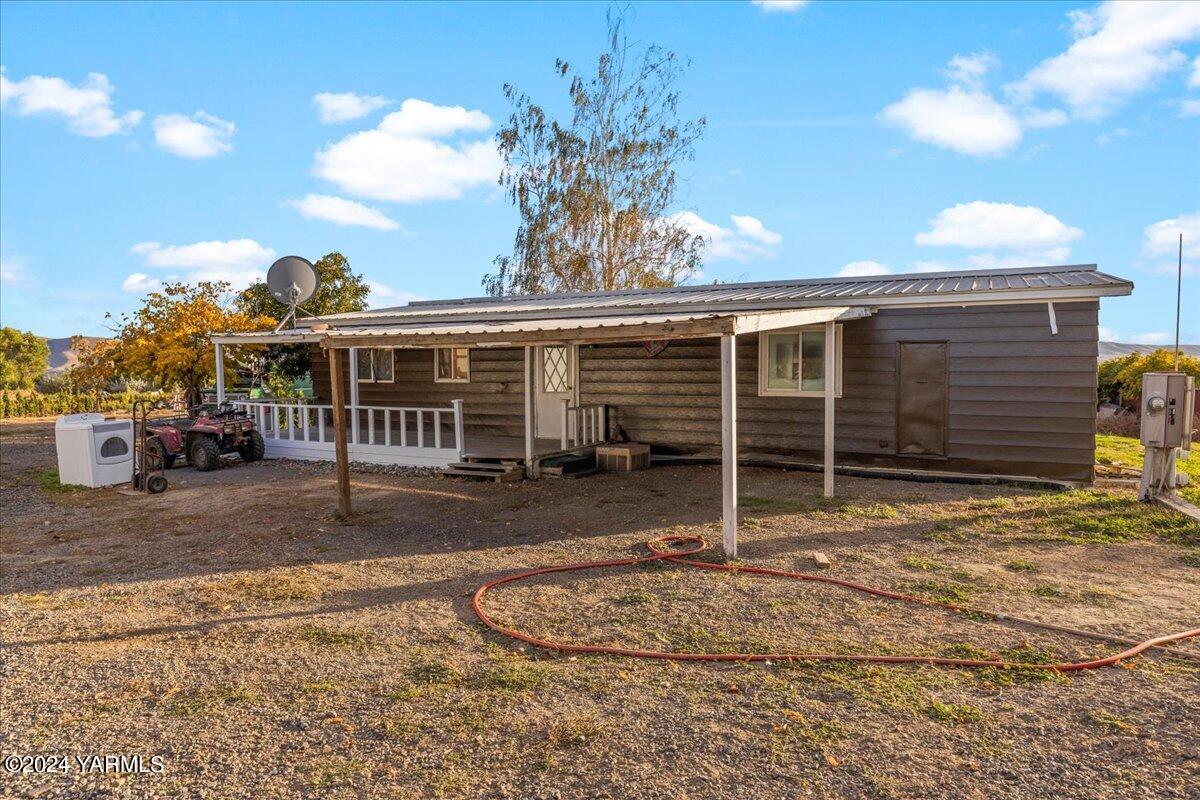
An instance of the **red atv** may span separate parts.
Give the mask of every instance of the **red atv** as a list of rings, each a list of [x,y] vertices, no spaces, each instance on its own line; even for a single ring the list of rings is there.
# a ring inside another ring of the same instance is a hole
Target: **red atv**
[[[203,405],[191,410],[192,416],[169,419],[150,419],[146,426],[151,435],[147,440],[147,452],[156,454],[161,457],[164,468],[170,469],[178,457],[183,456],[199,471],[211,471],[219,466],[221,454],[236,453],[247,463],[262,460],[265,450],[265,442],[250,416],[226,403],[218,405]]]

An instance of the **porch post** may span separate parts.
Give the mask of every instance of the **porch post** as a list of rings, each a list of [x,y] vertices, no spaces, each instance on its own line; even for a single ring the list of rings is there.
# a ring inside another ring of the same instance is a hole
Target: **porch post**
[[[352,514],[348,464],[347,431],[344,402],[344,392],[341,379],[342,371],[342,363],[345,351],[337,348],[329,348],[331,380],[331,396],[334,431],[335,455],[338,490],[338,513],[344,520]]]
[[[358,368],[357,347],[350,347],[349,352],[349,396],[351,416],[351,429],[352,435],[351,442],[359,444],[359,426],[358,411],[359,403]],[[335,374],[341,375],[340,371]]]
[[[569,400],[564,398],[560,401],[561,405],[561,434],[560,449],[567,450],[570,445],[568,430],[569,420]]]
[[[722,495],[723,549],[726,559],[735,559],[737,555],[737,438],[736,411],[736,334],[721,334],[721,398],[722,420]]]
[[[528,478],[535,477],[534,471],[535,415],[534,388],[533,346],[524,346],[524,389],[525,411],[525,471]]]
[[[461,399],[456,399],[451,402],[454,409],[455,443],[458,453],[458,458],[461,461],[465,453],[464,430],[463,405],[464,401]]]
[[[224,345],[216,342],[215,347],[216,385],[217,404],[224,403],[225,397],[224,355]]]
[[[838,377],[835,373],[836,367],[836,324],[829,320],[825,325],[824,371],[825,380],[824,403],[824,432],[823,495],[827,498],[833,497],[834,491],[834,419],[836,382]]]

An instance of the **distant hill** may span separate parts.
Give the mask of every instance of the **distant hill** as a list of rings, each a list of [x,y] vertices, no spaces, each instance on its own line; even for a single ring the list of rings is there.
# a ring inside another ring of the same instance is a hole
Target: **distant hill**
[[[1099,342],[1098,359],[1101,361],[1135,352],[1146,353],[1159,348],[1173,349],[1172,345],[1159,345],[1131,344],[1101,341]],[[1200,357],[1200,345],[1181,345],[1180,350],[1185,354],[1195,357]]]
[[[64,372],[78,363],[78,354],[72,347],[72,336],[67,338],[45,339],[50,351],[49,358],[49,367],[45,374],[54,375]],[[78,337],[89,344],[103,339],[106,337]]]

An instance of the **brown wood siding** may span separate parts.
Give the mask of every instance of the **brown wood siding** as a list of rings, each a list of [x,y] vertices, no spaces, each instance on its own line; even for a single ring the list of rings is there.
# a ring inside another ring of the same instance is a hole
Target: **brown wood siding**
[[[434,350],[395,349],[395,380],[391,382],[359,382],[359,397],[362,405],[419,407],[448,406],[453,399],[464,399],[464,424],[466,429],[502,435],[524,436],[523,407],[523,351],[518,348],[488,348],[471,350],[471,380],[467,383],[442,383],[434,381]],[[330,392],[329,361],[320,348],[314,345],[312,371],[314,394],[318,402],[329,402]],[[348,364],[342,377],[349,397]]]
[[[1059,334],[1051,334],[1045,304],[933,309],[884,309],[874,316],[844,325],[843,397],[837,400],[836,448],[840,462],[1089,480],[1093,476],[1098,302],[1056,304]],[[608,403],[616,408],[612,418],[635,440],[650,443],[660,452],[707,454],[720,451],[719,343],[715,338],[675,342],[656,358],[648,358],[640,344],[583,346],[580,350],[580,401]],[[738,404],[739,444],[744,453],[817,458],[822,445],[822,399],[816,398],[758,397],[758,335],[746,335],[738,339]],[[896,345],[903,341],[947,341],[949,410],[945,459],[896,455]]]

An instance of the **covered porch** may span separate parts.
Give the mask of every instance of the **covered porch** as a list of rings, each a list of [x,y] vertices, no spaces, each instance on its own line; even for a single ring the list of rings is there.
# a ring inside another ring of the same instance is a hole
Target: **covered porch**
[[[331,380],[332,397],[329,403],[312,404],[295,401],[236,401],[254,415],[267,442],[268,455],[334,460],[338,466],[340,513],[351,514],[348,468],[349,461],[441,467],[471,459],[510,461],[520,464],[528,478],[539,477],[539,462],[549,456],[592,448],[611,439],[609,407],[564,399],[551,413],[561,415],[561,436],[539,436],[538,415],[549,412],[537,402],[537,349],[545,346],[657,342],[712,337],[719,338],[720,375],[723,545],[727,558],[737,557],[737,335],[817,325],[825,327],[824,374],[831,377],[836,371],[835,330],[837,323],[869,316],[873,308],[835,306],[776,311],[673,313],[596,317],[379,325],[316,326],[312,329],[285,332],[214,335],[220,377],[226,345],[281,343],[318,343],[328,356],[332,375],[341,375],[346,363],[352,376],[347,389],[340,380]],[[383,406],[362,404],[355,377],[358,348],[430,349],[447,347],[519,349],[522,355],[523,437],[468,432],[464,423],[464,400],[455,400],[444,406]],[[825,380],[823,485],[826,497],[834,492],[834,380]],[[224,381],[218,380],[218,398],[225,398]]]

